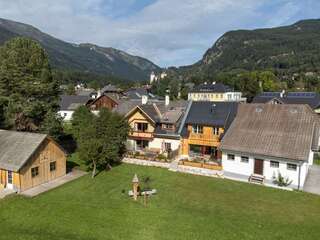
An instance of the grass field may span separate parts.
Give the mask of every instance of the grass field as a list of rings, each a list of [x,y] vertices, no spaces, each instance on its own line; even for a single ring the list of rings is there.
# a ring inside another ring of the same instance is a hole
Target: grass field
[[[10,197],[0,201],[0,239],[59,239],[81,239],[85,240],[108,239],[133,239],[137,240],[168,239],[237,239],[273,239],[320,239],[320,197],[300,192],[288,192],[255,185],[219,179],[175,173],[162,169],[129,165],[121,165],[108,172],[100,173],[93,181],[90,176],[86,176],[32,199],[16,196]],[[146,208],[141,199],[136,203],[122,191],[131,189],[131,180],[135,172],[139,177],[148,176],[152,178],[151,187],[158,189],[158,194],[150,199]]]

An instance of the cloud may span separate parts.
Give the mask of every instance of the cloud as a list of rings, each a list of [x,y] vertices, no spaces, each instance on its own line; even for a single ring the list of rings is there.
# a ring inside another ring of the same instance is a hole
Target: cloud
[[[226,31],[241,28],[248,28],[267,27],[281,25],[295,20],[299,17],[312,17],[318,14],[313,7],[317,0],[307,0],[302,3],[298,0],[258,0],[135,0],[57,0],[53,1],[47,0],[18,0],[12,1],[0,0],[0,17],[6,18],[31,24],[52,35],[63,40],[77,43],[89,42],[104,46],[109,46],[121,49],[133,54],[145,57],[163,66],[191,64],[199,60],[206,50],[213,45],[214,41]]]

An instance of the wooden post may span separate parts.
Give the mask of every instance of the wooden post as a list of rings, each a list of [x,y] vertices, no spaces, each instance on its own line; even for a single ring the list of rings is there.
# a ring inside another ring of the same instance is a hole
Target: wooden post
[[[132,179],[133,189],[133,197],[136,202],[138,195],[139,184],[139,180],[136,174],[135,173],[133,180]]]

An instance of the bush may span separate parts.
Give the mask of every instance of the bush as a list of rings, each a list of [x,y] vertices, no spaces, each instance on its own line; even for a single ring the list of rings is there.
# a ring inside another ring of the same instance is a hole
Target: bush
[[[277,177],[275,181],[273,182],[276,184],[281,187],[286,187],[288,186],[292,183],[292,179],[291,181],[288,177],[283,177],[280,172],[279,172]]]

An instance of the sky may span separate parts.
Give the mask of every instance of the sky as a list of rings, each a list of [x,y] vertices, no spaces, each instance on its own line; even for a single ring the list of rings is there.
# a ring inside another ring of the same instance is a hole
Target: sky
[[[30,24],[51,35],[62,40],[75,43],[91,43],[106,47],[112,47],[120,49],[132,54],[147,58],[162,67],[187,65],[192,64],[200,60],[207,49],[212,46],[217,39],[227,31],[239,29],[250,29],[272,27],[291,24],[301,19],[320,18],[320,0],[315,0],[0,0],[0,18],[4,18]]]

